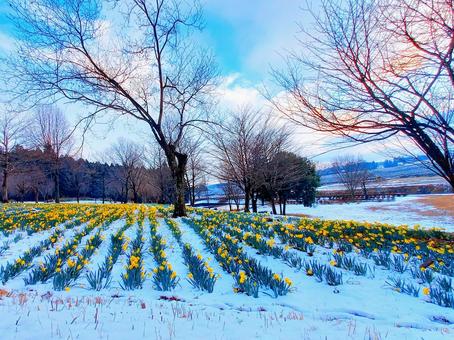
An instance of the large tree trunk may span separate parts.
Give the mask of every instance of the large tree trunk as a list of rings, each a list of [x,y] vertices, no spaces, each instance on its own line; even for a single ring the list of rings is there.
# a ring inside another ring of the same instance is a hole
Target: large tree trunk
[[[417,124],[413,121],[410,125],[411,125],[409,131],[404,131],[404,133],[414,140],[427,157],[431,160],[432,164],[431,169],[437,174],[443,177],[450,185],[453,192],[454,192],[454,170],[452,160],[452,156],[449,155],[449,151],[447,152],[439,148],[437,145],[428,134],[424,132],[423,126]],[[448,146],[445,146],[446,150],[449,150]]]
[[[3,171],[3,175],[2,192],[2,201],[3,203],[7,203],[9,202],[8,193],[8,172],[6,168],[6,166]]]
[[[250,195],[251,195],[249,187],[245,186],[244,206],[244,212],[250,212],[249,205],[250,207]]]
[[[174,146],[170,145],[165,148],[165,152],[169,167],[171,171],[175,186],[175,193],[173,205],[174,205],[174,210],[173,217],[179,217],[186,216],[185,187],[185,180],[186,166],[188,157],[186,154],[180,153],[176,151]]]
[[[175,170],[174,174],[175,184],[175,191],[174,210],[173,217],[186,216],[185,193],[185,184],[184,177],[185,167],[185,163],[178,165]]]

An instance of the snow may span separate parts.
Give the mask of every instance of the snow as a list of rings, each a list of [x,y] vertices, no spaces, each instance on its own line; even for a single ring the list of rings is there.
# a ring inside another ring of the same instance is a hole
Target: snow
[[[0,287],[0,329],[1,339],[45,339],[49,338],[108,339],[192,339],[240,339],[249,338],[272,339],[359,339],[370,338],[403,339],[451,339],[454,332],[454,310],[429,303],[422,297],[416,298],[399,293],[385,287],[385,280],[394,272],[376,267],[375,276],[359,277],[342,269],[344,284],[334,288],[286,265],[281,260],[259,254],[249,246],[244,247],[248,255],[273,271],[288,277],[294,282],[294,290],[287,295],[275,299],[261,293],[258,299],[241,294],[235,294],[232,289],[234,280],[224,271],[205,248],[201,239],[190,226],[181,219],[176,220],[182,232],[183,243],[188,243],[209,262],[216,274],[222,274],[212,294],[199,291],[190,286],[186,280],[187,269],[184,265],[180,246],[163,219],[159,218],[158,234],[167,240],[166,251],[167,257],[180,278],[180,284],[173,292],[159,292],[153,289],[148,276],[142,290],[130,291],[121,290],[118,283],[127,255],[121,256],[113,269],[114,282],[111,287],[100,292],[91,291],[77,285],[68,292],[52,292],[52,283],[30,286],[24,289],[21,276]],[[103,261],[110,242],[109,236],[121,228],[125,220],[117,220],[102,232],[106,238],[93,258],[90,268]],[[330,251],[318,246],[313,257],[325,263],[330,259]],[[149,224],[147,220],[144,227],[145,253],[150,241]],[[36,234],[21,245],[26,248],[39,241],[41,235]],[[134,239],[138,228],[136,223],[125,232],[125,236]],[[154,266],[150,255],[145,254],[144,259],[148,271]],[[65,237],[69,237],[82,227],[65,232]],[[303,258],[310,259],[306,253],[292,250]],[[86,281],[82,274],[78,282]],[[80,245],[85,245],[86,235]],[[344,207],[337,211],[351,210]],[[170,298],[180,301],[166,301]],[[96,233],[97,227],[89,235]]]
[[[434,227],[443,228],[448,231],[454,231],[454,216],[446,215],[441,214],[436,208],[418,201],[422,196],[416,195],[398,197],[394,201],[349,203],[339,204],[319,204],[312,207],[304,207],[303,205],[289,204],[286,207],[287,214],[303,214],[309,217],[333,220],[337,219],[374,222],[378,222],[395,225],[406,225],[410,226],[419,225],[425,228],[430,228]],[[259,205],[258,210],[263,211],[270,212],[271,208],[267,206],[263,206]],[[421,214],[432,210],[435,214]],[[228,207],[223,208],[228,210]]]
[[[104,262],[110,248],[111,244],[111,236],[117,233],[125,224],[125,219],[120,219],[111,223],[107,229],[102,235],[105,238],[101,244],[91,257],[90,262],[85,266],[84,271],[93,271],[97,270],[100,265]]]
[[[44,296],[36,294],[23,298],[18,297],[5,299],[0,306],[1,314],[7,316],[0,319],[0,330],[10,329],[8,333],[3,332],[2,339],[45,339],[49,338],[112,339],[241,339],[249,338],[270,339],[333,339],[360,338],[412,339],[422,337],[428,339],[448,339],[451,330],[443,325],[427,330],[413,321],[397,326],[392,325],[374,326],[367,314],[360,315],[350,310],[327,313],[320,311],[299,311],[287,306],[276,306],[271,310],[255,309],[247,310],[235,308],[222,309],[215,307],[197,305],[187,302],[169,302],[156,300],[156,295],[144,298],[125,297],[115,298],[108,296],[94,296],[78,298],[69,298],[67,294]]]
[[[167,224],[164,219],[160,218],[158,220],[157,234],[162,237],[163,240],[166,240],[165,251],[168,262],[172,265],[173,270],[177,273],[177,275],[180,280],[178,289],[189,289],[190,285],[186,278],[189,272],[186,266],[183,261],[182,250],[176,239],[173,235]]]
[[[137,223],[125,229],[124,236],[124,241],[127,241],[129,245],[127,250],[119,256],[118,260],[114,265],[111,272],[112,278],[112,282],[111,287],[120,290],[120,283],[122,282],[121,278],[121,274],[125,272],[124,266],[127,264],[128,259],[128,255],[131,250],[131,241],[135,239],[137,233],[138,227]],[[146,235],[146,230],[144,230],[144,234]]]
[[[205,261],[212,267],[215,275],[220,274],[222,279],[218,279],[214,287],[214,293],[218,294],[223,295],[231,294],[234,283],[234,279],[229,275],[223,272],[222,268],[219,264],[214,258],[213,254],[207,251],[204,246],[202,241],[192,228],[186,224],[180,217],[177,221],[179,226],[182,233],[182,239],[183,243],[189,243],[196,253],[200,253]]]

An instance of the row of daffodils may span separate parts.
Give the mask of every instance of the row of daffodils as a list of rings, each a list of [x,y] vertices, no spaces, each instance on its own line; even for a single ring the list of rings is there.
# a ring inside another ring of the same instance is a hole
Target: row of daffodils
[[[401,293],[421,298],[444,307],[454,307],[452,278],[454,274],[454,235],[435,229],[430,230],[346,221],[328,221],[313,219],[275,219],[268,216],[193,209],[187,218],[180,220],[172,219],[170,209],[156,206],[113,204],[108,205],[39,204],[35,205],[3,205],[0,211],[0,280],[3,285],[20,276],[25,285],[51,284],[54,290],[68,290],[78,285],[97,291],[110,288],[115,281],[124,290],[143,289],[147,279],[155,290],[168,291],[178,288],[185,279],[192,288],[209,293],[213,292],[217,283],[226,276],[232,276],[234,284],[232,290],[236,293],[254,297],[264,294],[276,298],[291,293],[295,288],[292,279],[272,270],[262,263],[259,256],[268,256],[292,268],[294,275],[304,275],[323,284],[334,286],[343,285],[346,274],[374,278],[377,270],[387,272],[384,286]],[[167,229],[181,251],[181,260],[187,272],[176,273],[168,256],[168,241],[159,230],[163,227]],[[198,248],[184,240],[182,224],[196,234],[206,250],[203,256]],[[10,251],[27,242],[31,246],[17,254]],[[111,229],[114,221],[122,223],[118,229]],[[121,268],[117,278],[113,273],[115,268]],[[9,253],[17,256],[1,261]],[[96,266],[89,265],[96,256]],[[211,261],[217,262],[215,272]],[[98,254],[101,244],[104,251]],[[33,244],[29,240],[40,240]]]

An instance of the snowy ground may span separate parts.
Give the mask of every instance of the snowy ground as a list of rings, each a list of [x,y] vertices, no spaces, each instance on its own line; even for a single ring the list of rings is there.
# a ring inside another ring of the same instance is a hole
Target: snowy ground
[[[416,298],[399,293],[385,287],[385,281],[391,272],[377,268],[374,276],[360,277],[344,272],[344,284],[336,288],[320,283],[276,259],[258,254],[246,246],[247,253],[275,272],[293,279],[295,289],[290,294],[274,299],[262,293],[258,299],[232,292],[233,279],[223,271],[211,254],[205,250],[202,240],[187,224],[178,219],[183,242],[188,243],[210,263],[216,273],[221,275],[212,294],[204,293],[192,288],[186,280],[187,269],[183,261],[180,247],[163,219],[159,219],[158,233],[167,240],[166,249],[168,259],[180,278],[180,285],[170,293],[159,292],[153,289],[150,280],[146,280],[143,290],[128,292],[119,288],[120,277],[125,263],[123,255],[114,267],[112,287],[99,293],[85,288],[83,275],[69,292],[53,292],[51,282],[27,287],[23,284],[24,273],[0,288],[0,339],[126,339],[242,339],[247,338],[270,339],[449,339],[454,337],[454,310],[429,303],[423,298]],[[95,254],[89,267],[94,268],[106,256],[109,236],[123,225],[121,219],[102,231],[106,239]],[[1,263],[24,250],[44,236],[39,233],[15,244],[13,251],[0,256]],[[156,265],[150,255],[144,255],[145,268],[149,273]],[[330,252],[320,249],[315,256],[326,261],[330,259]],[[125,231],[125,236],[133,240],[137,228],[136,224]],[[149,244],[149,225],[146,221],[144,230],[145,242]],[[64,235],[74,234],[81,226]],[[303,258],[308,254],[300,253]],[[328,218],[335,218],[334,213]]]
[[[287,205],[287,214],[302,214],[310,217],[333,220],[337,219],[385,223],[395,225],[406,225],[410,226],[419,225],[426,228],[435,227],[443,228],[449,231],[454,231],[454,216],[444,212],[437,208],[420,201],[425,196],[417,195],[410,195],[412,196],[399,197],[392,201],[374,202],[363,202],[353,203],[317,205],[313,207],[305,207],[302,205]],[[267,206],[259,206],[259,211],[271,212],[271,208]],[[433,196],[443,196],[452,197],[452,203],[454,207],[454,195],[430,195]],[[228,207],[223,208],[228,210]]]
[[[322,309],[312,309],[311,305],[298,308],[256,302],[245,305],[223,304],[200,304],[194,299],[176,302],[166,301],[152,290],[142,297],[138,294],[118,296],[116,295],[76,296],[72,294],[42,294],[35,292],[2,299],[0,308],[2,315],[0,326],[3,339],[186,339],[355,339],[451,339],[454,333],[452,326],[429,321],[429,314],[425,324],[411,318],[412,312],[406,317],[391,324],[381,316],[366,314],[352,308]]]

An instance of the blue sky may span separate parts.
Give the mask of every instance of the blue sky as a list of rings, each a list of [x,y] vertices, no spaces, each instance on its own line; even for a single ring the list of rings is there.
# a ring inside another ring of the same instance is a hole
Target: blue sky
[[[300,37],[298,22],[308,30],[311,26],[310,16],[305,9],[308,3],[312,9],[317,10],[318,0],[307,1],[299,0],[204,0],[204,6],[206,25],[205,29],[201,34],[201,39],[215,54],[224,81],[221,86],[223,93],[223,105],[229,107],[247,103],[261,106],[267,104],[257,89],[270,82],[269,70],[271,66],[279,67],[282,61],[281,55],[301,46],[297,43],[296,37]],[[122,133],[128,136],[135,135],[138,139],[147,136],[147,130],[137,133],[138,129],[134,123],[122,120],[115,123],[114,127],[106,126],[100,126],[93,129],[93,135],[88,140],[86,148],[86,154],[92,156],[106,148],[111,141],[119,137]],[[0,54],[6,54],[12,47],[13,24],[7,19],[8,5],[2,0],[0,4]],[[296,150],[303,154],[315,154],[324,150],[323,145],[325,141],[312,133],[303,132],[296,135],[295,140]],[[316,158],[322,162],[334,157],[333,153]],[[369,153],[368,147],[362,149],[368,159],[372,159],[378,157]]]
[[[285,49],[292,49],[295,45],[295,37],[299,30],[297,22],[309,21],[309,17],[302,7],[306,7],[306,1],[290,0],[232,0],[228,1],[218,0],[206,0],[205,5],[206,21],[207,25],[204,33],[208,44],[214,49],[222,70],[225,74],[238,73],[246,80],[252,82],[263,81],[268,74],[270,66],[280,61],[279,53],[283,53]],[[319,1],[313,1],[314,5]]]

